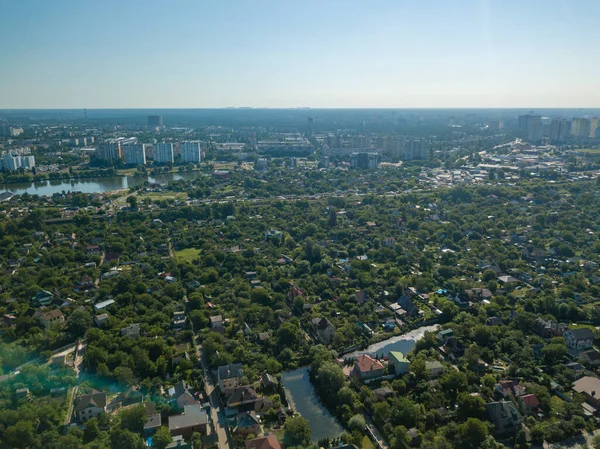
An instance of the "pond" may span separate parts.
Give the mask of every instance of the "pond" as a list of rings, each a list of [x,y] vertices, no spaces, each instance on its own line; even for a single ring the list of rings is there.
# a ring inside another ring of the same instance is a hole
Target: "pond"
[[[309,422],[312,432],[312,440],[316,442],[320,439],[338,437],[344,432],[343,428],[319,400],[310,381],[308,367],[302,367],[295,370],[282,373],[282,383],[288,393],[288,397],[293,403],[295,409]],[[405,334],[391,338],[370,346],[364,350],[354,352],[343,356],[351,358],[363,353],[376,354],[385,356],[391,351],[399,351],[405,354],[411,351],[414,347],[416,342],[428,331],[434,331],[438,326],[425,326],[411,331]]]
[[[343,434],[344,429],[319,400],[309,379],[309,367],[302,367],[292,371],[282,373],[282,383],[288,393],[288,398],[293,402],[294,408],[297,411],[309,422],[312,433],[312,440],[315,442],[326,437],[331,438],[339,437]]]
[[[192,172],[170,173],[145,177],[121,176],[57,180],[51,180],[33,183],[13,183],[0,185],[0,192],[8,191],[17,194],[27,193],[33,195],[51,195],[55,193],[79,191],[85,193],[100,193],[117,190],[126,189],[130,187],[140,185],[147,181],[152,182],[168,183],[180,180],[190,180],[206,175],[205,173],[197,171]]]

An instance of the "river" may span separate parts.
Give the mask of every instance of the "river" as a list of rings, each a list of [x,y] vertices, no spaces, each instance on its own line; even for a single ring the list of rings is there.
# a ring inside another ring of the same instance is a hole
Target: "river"
[[[319,400],[310,381],[308,367],[301,367],[295,370],[282,373],[282,382],[295,409],[309,422],[312,433],[312,440],[317,443],[318,439],[339,437],[345,430],[329,412]],[[370,346],[363,350],[347,354],[343,357],[354,357],[363,353],[386,355],[391,351],[399,351],[406,354],[413,349],[417,340],[423,337],[425,332],[435,330],[438,326],[425,326],[411,331],[405,334],[388,339]]]
[[[51,180],[33,183],[13,183],[0,185],[0,193],[6,191],[16,194],[20,194],[27,193],[33,195],[51,195],[55,193],[79,191],[85,193],[100,193],[117,190],[126,189],[130,187],[140,185],[147,181],[152,182],[168,183],[180,180],[190,180],[207,175],[197,170],[192,172],[170,173],[146,177],[120,176],[89,178],[56,180]]]

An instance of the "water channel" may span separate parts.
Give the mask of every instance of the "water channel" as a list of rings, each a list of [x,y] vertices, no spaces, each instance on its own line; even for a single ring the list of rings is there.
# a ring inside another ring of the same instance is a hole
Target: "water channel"
[[[168,183],[180,180],[190,180],[207,175],[197,170],[192,172],[169,173],[146,177],[120,176],[89,178],[56,180],[36,182],[0,184],[0,193],[6,191],[16,194],[20,194],[27,193],[31,195],[51,195],[55,193],[67,192],[100,193],[128,188],[134,186],[140,185],[147,181],[152,182]]]
[[[334,418],[319,400],[310,381],[308,367],[301,367],[295,370],[282,373],[282,382],[288,393],[288,396],[293,403],[295,409],[309,422],[312,432],[312,440],[315,442],[326,437],[333,438],[340,436],[344,430],[335,417]],[[425,326],[411,331],[403,335],[397,336],[372,345],[363,350],[347,354],[343,357],[355,357],[361,353],[376,354],[386,356],[391,351],[410,352],[414,347],[417,340],[421,338],[425,332],[435,330],[437,326]]]

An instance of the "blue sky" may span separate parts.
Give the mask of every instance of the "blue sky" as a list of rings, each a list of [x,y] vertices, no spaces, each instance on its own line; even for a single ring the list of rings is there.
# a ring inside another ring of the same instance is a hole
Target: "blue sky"
[[[600,43],[600,0],[370,0],[209,0],[0,0],[0,108],[98,108],[227,107],[231,106],[286,107],[599,107]]]

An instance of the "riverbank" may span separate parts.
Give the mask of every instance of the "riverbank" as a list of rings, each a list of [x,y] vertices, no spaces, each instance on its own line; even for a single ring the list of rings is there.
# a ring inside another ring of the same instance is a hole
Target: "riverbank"
[[[350,353],[344,354],[344,358],[354,358],[361,354],[368,354],[374,356],[376,355],[385,356],[391,351],[399,351],[404,353],[408,353],[413,349],[416,342],[424,336],[426,332],[434,332],[438,327],[438,325],[431,325],[429,326],[425,326],[414,329],[404,334],[392,337],[373,344],[364,349],[354,351]]]

